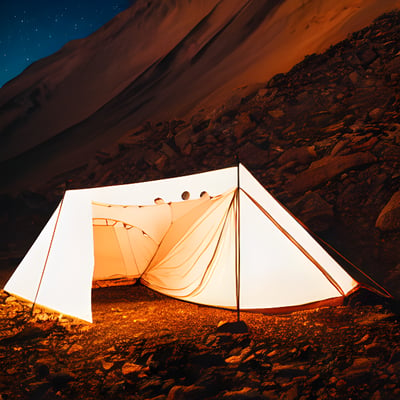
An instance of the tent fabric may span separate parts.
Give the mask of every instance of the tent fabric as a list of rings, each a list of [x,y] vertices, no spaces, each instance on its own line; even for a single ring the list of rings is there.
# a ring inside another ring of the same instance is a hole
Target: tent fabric
[[[93,280],[102,281],[121,278],[138,279],[148,287],[175,298],[218,307],[254,310],[280,310],[286,307],[306,307],[311,303],[343,298],[359,285],[261,185],[242,164],[236,167],[180,177],[132,184],[67,191],[62,201],[6,285],[6,291],[54,310],[92,322],[91,291]]]

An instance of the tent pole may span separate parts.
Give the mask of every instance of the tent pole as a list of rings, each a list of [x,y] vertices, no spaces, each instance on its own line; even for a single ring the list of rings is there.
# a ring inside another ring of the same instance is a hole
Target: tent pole
[[[59,219],[64,199],[65,195],[65,193],[60,203],[59,209],[58,212],[57,217],[53,231],[49,246],[41,275],[36,293],[34,300],[32,304],[31,312],[31,316],[33,315],[34,307],[35,307],[39,292],[44,275],[44,274],[47,264],[50,252],[54,238]]]
[[[240,322],[240,179],[239,160],[237,166],[237,188],[236,197],[237,195],[236,202],[236,225],[235,236],[236,258],[235,262],[236,274],[236,297],[237,317],[237,321]]]

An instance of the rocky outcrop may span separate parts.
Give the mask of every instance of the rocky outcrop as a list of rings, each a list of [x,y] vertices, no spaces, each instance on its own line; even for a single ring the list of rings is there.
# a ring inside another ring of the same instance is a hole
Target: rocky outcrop
[[[297,175],[293,181],[288,183],[287,188],[290,191],[294,193],[304,192],[314,188],[330,180],[340,174],[350,169],[354,169],[365,164],[373,163],[377,158],[371,153],[355,153],[350,155],[338,156],[328,156],[311,165],[309,169]]]
[[[383,209],[380,214],[376,222],[376,227],[383,231],[400,230],[400,190],[394,194],[390,200]]]

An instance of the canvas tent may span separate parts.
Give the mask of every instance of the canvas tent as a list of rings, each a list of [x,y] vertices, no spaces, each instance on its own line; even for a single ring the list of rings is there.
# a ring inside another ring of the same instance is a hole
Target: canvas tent
[[[35,303],[92,322],[91,303],[92,281],[106,281],[123,277],[134,281],[138,279],[147,286],[161,293],[180,299],[201,304],[243,310],[274,310],[342,299],[359,285],[258,182],[243,165],[235,167],[180,177],[141,183],[68,191],[47,224],[6,285],[6,291]]]

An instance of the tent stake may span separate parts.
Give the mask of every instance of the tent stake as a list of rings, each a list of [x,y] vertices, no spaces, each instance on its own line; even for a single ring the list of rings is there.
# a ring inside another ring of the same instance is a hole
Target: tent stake
[[[31,318],[33,315],[34,307],[35,307],[39,292],[40,288],[44,275],[44,274],[47,264],[50,252],[54,238],[59,219],[64,199],[65,193],[60,203],[60,205],[57,216],[51,239],[47,253],[42,272],[39,282],[34,301],[33,300],[31,311]]]

